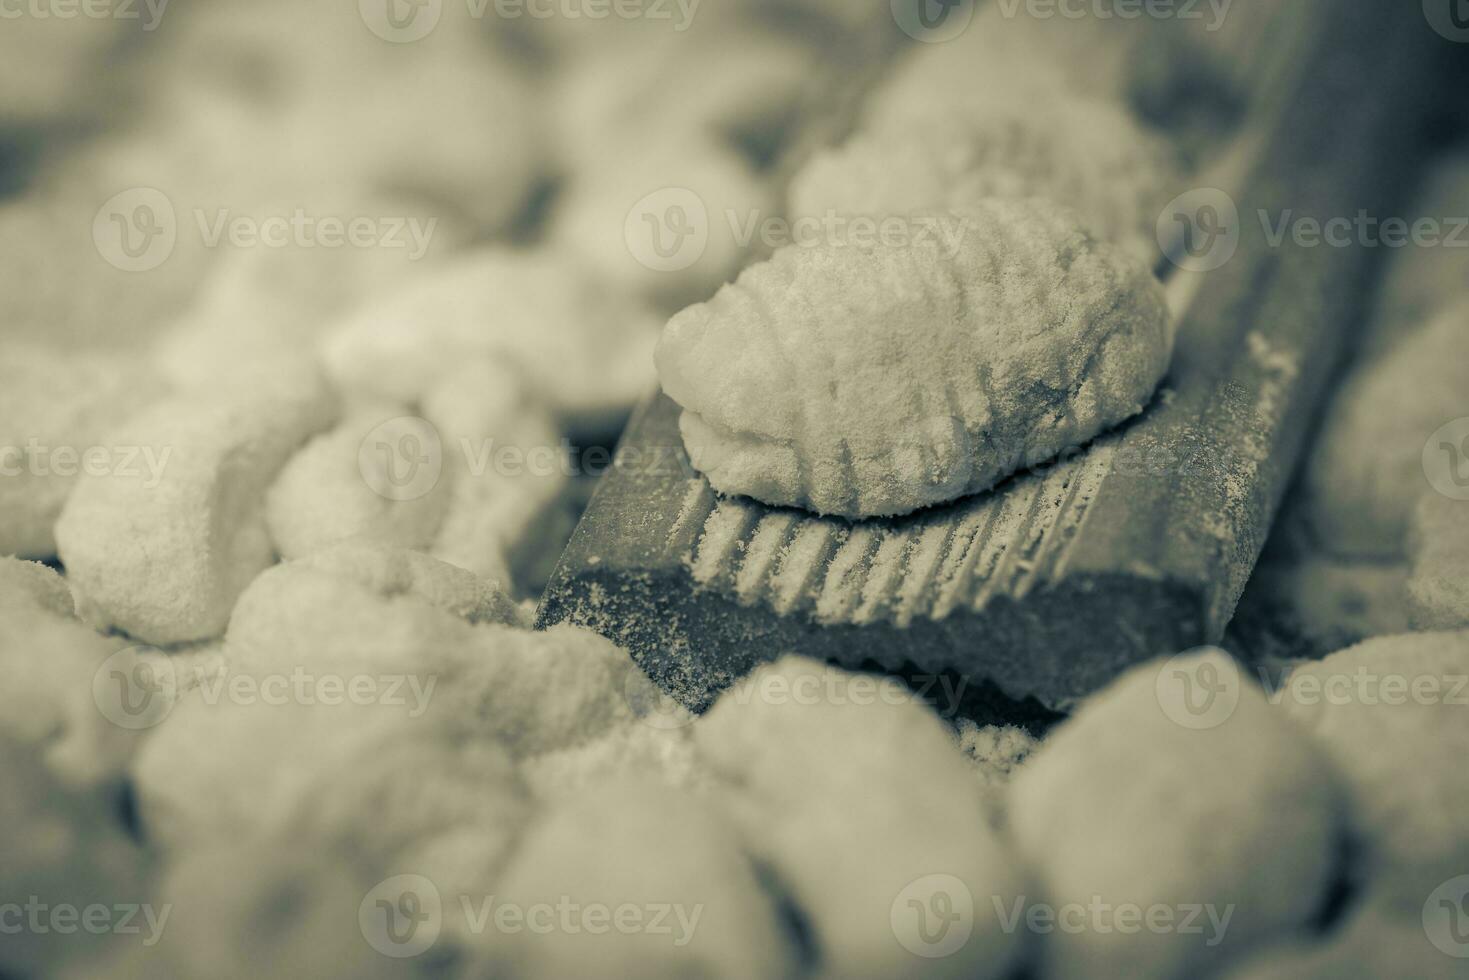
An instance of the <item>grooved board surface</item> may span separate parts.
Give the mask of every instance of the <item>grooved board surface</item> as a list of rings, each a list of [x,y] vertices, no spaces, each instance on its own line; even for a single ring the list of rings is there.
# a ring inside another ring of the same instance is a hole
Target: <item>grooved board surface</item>
[[[866,625],[884,621],[904,628],[916,618],[942,619],[958,611],[981,611],[997,594],[1022,599],[1040,583],[1059,579],[1068,550],[1111,466],[1113,441],[1109,439],[1074,458],[1014,481],[1004,493],[980,495],[957,506],[908,519],[859,524],[769,509],[748,500],[718,498],[702,480],[691,480],[676,532],[692,520],[701,530],[685,560],[698,586],[732,591],[743,605],[763,605],[780,615],[807,614],[820,623]]]
[[[758,663],[792,652],[909,675],[956,674],[975,696],[971,713],[994,718],[1013,708],[1065,709],[1136,662],[1220,639],[1258,555],[1339,357],[1363,307],[1379,255],[1367,248],[1312,248],[1268,240],[1257,214],[1326,218],[1359,212],[1391,213],[1407,180],[1405,146],[1416,122],[1410,110],[1432,39],[1414,18],[1362,4],[1315,24],[1319,36],[1305,46],[1297,90],[1258,138],[1263,152],[1233,193],[1242,217],[1239,250],[1225,266],[1190,282],[1173,368],[1164,388],[1142,416],[1060,463],[1013,479],[990,493],[901,519],[851,523],[717,496],[689,465],[678,434],[678,407],[660,394],[639,410],[622,440],[633,461],[606,476],[542,599],[540,625],[569,621],[598,630],[628,648],[657,682],[696,709]]]

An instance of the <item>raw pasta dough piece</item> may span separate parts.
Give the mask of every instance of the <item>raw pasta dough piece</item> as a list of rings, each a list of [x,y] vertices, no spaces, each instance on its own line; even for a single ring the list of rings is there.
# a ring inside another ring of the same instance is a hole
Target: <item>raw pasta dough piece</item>
[[[1427,492],[1415,512],[1410,540],[1411,571],[1407,585],[1407,605],[1412,627],[1421,630],[1448,630],[1469,628],[1469,501],[1450,498],[1434,492]]]
[[[352,702],[343,695],[334,703],[312,696],[309,700],[292,696],[290,683],[279,685],[267,696],[266,674],[251,675],[246,668],[237,672],[260,682],[251,698],[232,693],[233,676],[216,685],[203,685],[178,700],[132,760],[131,776],[143,833],[152,846],[180,854],[205,844],[246,840],[279,823],[291,811],[299,794],[337,766],[363,764],[363,747],[378,744],[374,738],[408,737],[438,723],[438,716],[412,715],[421,708],[420,693],[402,686],[402,704]],[[377,682],[379,693],[386,682],[380,675],[331,673],[333,666],[307,667],[305,691],[314,696],[318,678],[334,676],[344,689],[361,676]]]
[[[527,582],[526,574],[512,575],[544,560],[544,551],[558,551],[565,518],[560,504],[570,472],[560,433],[544,409],[532,401],[511,369],[481,357],[457,367],[432,387],[423,400],[419,417],[405,408],[365,408],[353,411],[339,427],[307,444],[286,465],[267,495],[267,518],[277,550],[289,560],[348,539],[422,551],[511,589],[514,581]]]
[[[1362,343],[1364,361],[1383,357],[1433,320],[1436,314],[1469,295],[1469,225],[1463,224],[1469,215],[1469,147],[1461,146],[1435,163],[1411,211],[1410,227],[1420,227],[1417,222],[1427,219],[1448,238],[1437,247],[1409,247],[1390,262]]]
[[[614,729],[604,736],[571,748],[543,754],[526,761],[522,768],[527,782],[536,795],[547,800],[573,800],[585,794],[592,785],[611,779],[658,783],[677,789],[704,789],[708,776],[697,757],[690,727],[695,720],[690,714],[679,727],[666,727],[674,721],[661,719],[659,724],[642,723]]]
[[[322,333],[341,318],[403,283],[427,273],[470,236],[463,224],[402,196],[345,192],[328,187],[301,193],[302,200],[267,204],[257,210],[259,222],[302,221],[301,235],[287,243],[236,247],[226,242],[193,301],[159,342],[156,355],[164,372],[178,386],[209,384],[222,375],[280,362],[314,360]]]
[[[94,929],[82,929],[78,914],[93,905],[140,905],[151,898],[141,854],[106,808],[106,801],[98,794],[75,791],[58,782],[31,750],[0,734],[0,771],[5,772],[5,791],[0,794],[0,823],[6,830],[0,837],[0,892],[7,904],[5,938],[0,944],[0,971],[13,976],[52,976],[68,961],[94,950],[104,941]],[[72,908],[74,929],[26,927],[25,916],[39,914],[44,927],[52,910]],[[39,903],[39,910],[28,913],[19,903]]]
[[[157,978],[209,977],[218,980],[252,980],[260,976],[312,977],[320,980],[412,980],[415,961],[387,957],[367,943],[357,910],[375,883],[356,869],[304,845],[275,841],[266,844],[229,838],[171,856],[154,901],[169,913],[160,934],[154,937],[140,914],[141,933],[117,944],[108,957],[66,976],[70,980],[104,976],[118,980],[153,980]]]
[[[110,693],[109,658],[126,645],[120,638],[101,636],[71,616],[68,592],[64,597],[55,587],[62,582],[47,583],[17,561],[0,559],[0,586],[7,594],[0,602],[0,690],[0,737],[13,739],[37,755],[57,778],[71,787],[117,786],[136,747],[138,733],[112,723],[102,709]],[[18,585],[26,594],[12,592]]]
[[[863,132],[839,149],[817,154],[795,178],[789,191],[792,215],[820,219],[833,214],[839,218],[896,216],[918,210],[968,206],[986,197],[1043,197],[1079,212],[1097,236],[1120,246],[1141,261],[1155,264],[1159,251],[1156,233],[1157,216],[1182,183],[1182,167],[1168,143],[1140,127],[1126,112],[1107,103],[1080,98],[1042,96],[1022,102],[998,103],[968,112],[931,111],[879,130]]]
[[[705,142],[688,140],[641,146],[636,153],[620,154],[597,169],[580,173],[558,203],[551,219],[550,236],[616,287],[670,309],[703,299],[734,277],[759,241],[765,220],[777,215],[776,200],[767,178],[734,152]]]
[[[98,112],[108,93],[98,80],[111,73],[106,71],[115,49],[128,33],[127,22],[115,16],[78,16],[75,8],[65,17],[60,8],[16,5],[7,9],[4,32],[0,32],[0,130],[18,126],[54,125],[67,123],[70,115],[82,117]],[[144,21],[157,22],[144,12]]]
[[[55,554],[54,523],[84,468],[121,466],[121,458],[103,443],[102,436],[116,421],[161,396],[157,379],[144,365],[128,357],[72,353],[9,340],[0,367],[0,553],[41,559]]]
[[[429,549],[439,559],[527,591],[533,585],[539,567],[559,554],[571,531],[570,516],[561,505],[569,484],[570,462],[554,421],[508,365],[481,358],[462,365],[433,388],[423,400],[423,415],[436,426],[444,445],[445,514]]]
[[[159,94],[150,107],[156,117],[182,116],[190,103],[202,101],[223,108],[235,117],[235,144],[267,151],[259,155],[273,195],[283,186],[337,187],[410,194],[451,207],[490,230],[502,229],[522,208],[545,165],[545,148],[533,88],[523,72],[485,43],[476,25],[443,26],[411,44],[389,44],[365,23],[368,6],[269,2],[241,12],[226,4],[211,4],[183,15],[176,29],[162,34],[137,67],[145,86]],[[239,207],[256,201],[220,198],[213,205]]]
[[[1463,761],[1469,754],[1469,718],[1463,703],[1469,690],[1469,632],[1411,634],[1373,639],[1320,661],[1299,666],[1287,679],[1280,700],[1284,712],[1304,724],[1343,773],[1352,796],[1350,820],[1362,854],[1360,877],[1369,896],[1416,915],[1428,895],[1449,876],[1445,870],[1469,867],[1469,831],[1462,816],[1469,808],[1469,779]]]
[[[1408,610],[1403,597],[1409,571],[1404,564],[1348,561],[1318,555],[1303,558],[1277,586],[1305,633],[1322,652],[1377,636],[1401,633],[1408,629]]]
[[[240,599],[226,640],[237,668],[256,675],[289,676],[298,669],[353,675],[416,677],[428,694],[421,712],[499,738],[516,757],[523,757],[575,746],[633,722],[640,710],[628,693],[630,683],[648,683],[625,652],[595,633],[567,626],[535,633],[501,624],[517,612],[500,593],[463,571],[422,556],[372,558],[370,548],[359,559],[346,549],[273,568],[260,576]]]
[[[1392,909],[1370,904],[1353,912],[1350,921],[1325,937],[1303,935],[1293,942],[1265,949],[1225,976],[1224,980],[1378,980],[1385,977],[1412,978],[1416,980],[1457,980],[1463,976],[1462,960],[1433,945],[1426,931],[1423,913],[1407,915]]]
[[[872,96],[864,110],[867,127],[879,129],[930,111],[937,105],[982,112],[1000,102],[1027,104],[1039,97],[1086,97],[1110,101],[1174,135],[1180,142],[1206,146],[1224,137],[1245,111],[1255,79],[1243,75],[1241,53],[1250,51],[1246,30],[1268,25],[1269,12],[1239,11],[1225,23],[1238,19],[1241,29],[1219,32],[1199,29],[1196,22],[1124,16],[1009,16],[997,3],[984,6],[960,37],[937,44],[920,44]]]
[[[728,35],[687,37],[667,32],[599,46],[566,64],[553,88],[558,148],[572,174],[606,168],[610,153],[630,154],[649,143],[667,145],[674,140],[694,146],[772,150],[763,143],[782,137],[794,121],[814,69],[812,48],[798,41],[765,31],[736,26]],[[679,78],[678,85],[668,85],[669,78]]]
[[[8,557],[0,557],[0,610],[21,609],[28,611],[38,610],[62,619],[72,619],[75,611],[75,600],[65,580],[53,569],[40,563]]]
[[[469,845],[461,852],[466,863],[474,865],[472,878],[487,883],[500,871],[531,810],[531,801],[507,753],[491,740],[468,738],[421,724],[377,731],[353,746],[350,758],[339,758],[286,790],[291,803],[264,832],[265,838],[330,851],[372,877],[383,877],[406,867],[444,883],[446,875],[465,875],[468,869],[455,869],[449,845],[456,840]],[[430,851],[436,856],[436,867],[406,863]]]
[[[1057,978],[1105,976],[1159,978],[1207,975],[1243,948],[1305,928],[1323,900],[1333,872],[1341,794],[1326,759],[1306,735],[1274,712],[1263,693],[1245,678],[1219,689],[1218,682],[1238,669],[1217,650],[1185,660],[1154,663],[1134,669],[1086,704],[1029,759],[1009,788],[1009,827],[1037,877],[1048,908],[1060,909],[1097,902],[1110,909],[1167,907],[1176,916],[1187,906],[1203,905],[1214,918],[1194,932],[1145,930],[1129,935],[1118,920],[1090,920],[1096,927],[1057,930],[1044,938],[1041,974]],[[1212,679],[1220,691],[1217,714],[1198,713],[1197,682]]]
[[[1074,213],[1046,202],[990,200],[960,211],[920,214],[914,221],[932,221],[939,234],[905,247],[835,243],[818,248],[787,247],[714,297],[673,317],[656,354],[664,391],[684,408],[680,428],[693,462],[719,491],[853,518],[901,514],[988,489],[1006,476],[1078,446],[1142,410],[1167,370],[1173,338],[1162,289],[1148,268],[1085,232]]]
[[[436,385],[472,358],[489,358],[521,374],[532,395],[574,423],[597,426],[625,411],[653,385],[649,353],[656,340],[656,319],[646,308],[596,281],[573,258],[550,251],[523,252],[494,248],[469,254],[346,318],[324,342],[324,356],[329,374],[345,391],[416,405]]]
[[[109,265],[91,237],[92,222],[108,195],[66,196],[39,186],[13,198],[0,198],[0,251],[7,257],[0,269],[0,320],[4,325],[7,348],[22,341],[74,351],[98,352],[148,344],[157,331],[183,308],[198,285],[191,274],[173,275],[186,262],[177,255],[149,274],[147,288],[139,288],[136,275]]]
[[[169,644],[207,639],[222,634],[237,596],[275,558],[264,519],[264,494],[274,475],[302,442],[331,423],[337,407],[332,396],[315,372],[287,371],[216,391],[197,391],[168,398],[137,414],[108,435],[108,445],[142,450],[142,459],[155,459],[149,468],[117,468],[103,475],[85,475],[78,483],[56,524],[56,539],[83,617],[97,625],[113,626],[146,643]]]
[[[983,801],[998,826],[1003,822],[1006,791],[1014,775],[1040,744],[1035,737],[1023,729],[1010,726],[980,726],[968,719],[961,719],[956,733],[959,748],[971,765],[982,792]]]
[[[242,670],[287,673],[296,668],[346,664],[360,673],[428,670],[437,664],[456,664],[458,652],[468,644],[472,623],[514,621],[519,613],[497,585],[426,555],[350,540],[300,560],[277,565],[255,579],[237,602],[226,637],[233,663]]]
[[[734,978],[787,976],[794,972],[793,949],[781,930],[774,901],[761,886],[736,837],[717,811],[693,798],[652,782],[605,782],[576,797],[556,802],[529,832],[498,890],[508,904],[531,913],[569,903],[572,916],[601,908],[613,913],[630,906],[644,914],[656,905],[667,909],[667,929],[600,929],[572,927],[547,933],[529,929],[495,940],[486,951],[491,962],[503,961],[510,975],[529,977],[626,976]]]
[[[1469,304],[1460,304],[1410,336],[1383,358],[1366,363],[1346,382],[1331,409],[1307,472],[1311,524],[1321,547],[1337,555],[1400,560],[1405,554],[1409,518],[1422,493],[1431,488],[1424,467],[1426,449],[1442,461],[1442,452],[1426,444],[1443,425],[1469,414],[1469,359],[1464,356],[1465,339],[1469,334]],[[1463,466],[1463,461],[1452,457],[1449,461]]]
[[[312,439],[290,458],[265,495],[266,519],[276,551],[285,559],[296,559],[351,538],[392,547],[426,550],[442,524],[448,503],[447,480],[432,480],[430,466],[443,465],[428,439],[420,439],[419,426],[402,407],[353,410],[337,427]]]
[[[697,746],[719,783],[714,800],[741,826],[746,843],[790,897],[809,926],[820,960],[818,976],[836,977],[939,976],[981,978],[1006,976],[1017,958],[1020,937],[1004,929],[997,909],[1011,907],[1023,891],[1021,873],[990,824],[979,790],[952,736],[936,716],[896,681],[840,671],[809,660],[788,658],[760,669],[722,697],[694,727]],[[937,942],[923,935],[929,921],[914,926],[914,910],[938,909],[944,900],[955,915],[973,910],[964,941],[941,952]]]

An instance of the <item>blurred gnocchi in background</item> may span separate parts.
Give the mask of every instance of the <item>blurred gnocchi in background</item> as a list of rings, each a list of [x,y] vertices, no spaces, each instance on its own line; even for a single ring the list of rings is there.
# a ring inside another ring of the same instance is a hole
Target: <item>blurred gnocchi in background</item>
[[[699,719],[662,693],[614,640],[571,626],[532,631],[537,600],[634,408],[658,387],[653,351],[666,322],[781,246],[793,218],[952,207],[968,197],[1051,198],[1139,261],[1154,261],[1162,202],[1201,180],[1259,94],[1245,52],[1267,42],[1247,16],[1216,25],[1030,20],[972,0],[0,0],[0,958],[0,977],[704,977],[1327,976],[1354,964],[1447,978],[1465,961],[1425,947],[1412,898],[1445,880],[1444,909],[1468,909],[1468,712],[1284,711],[1247,680],[1237,717],[1208,732],[1185,731],[1160,713],[1148,664],[1096,696],[1057,735],[958,718],[898,683],[790,656],[747,677]],[[1408,664],[1436,676],[1469,675],[1469,522],[1448,497],[1419,494],[1420,431],[1466,415],[1469,264],[1446,252],[1393,264],[1384,299],[1247,603],[1288,676]],[[1012,909],[1103,901],[1245,908],[1207,947],[1180,935],[1130,946],[1094,932],[1043,940]],[[1446,153],[1422,208],[1469,209],[1469,154]],[[798,314],[809,297],[780,282],[769,292]],[[1380,936],[1394,937],[1402,959],[1371,961]]]

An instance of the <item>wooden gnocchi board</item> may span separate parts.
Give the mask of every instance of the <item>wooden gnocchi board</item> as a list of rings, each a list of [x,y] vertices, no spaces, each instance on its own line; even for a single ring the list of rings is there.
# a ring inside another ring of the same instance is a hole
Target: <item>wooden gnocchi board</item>
[[[1220,640],[1255,562],[1371,283],[1380,251],[1271,241],[1281,216],[1319,218],[1392,213],[1409,177],[1416,111],[1431,90],[1434,37],[1424,24],[1387,4],[1321,5],[1290,50],[1289,81],[1235,143],[1254,146],[1229,192],[1238,205],[1240,240],[1232,261],[1213,271],[1176,276],[1169,289],[1185,296],[1175,363],[1162,391],[1143,416],[1068,458],[1014,479],[992,492],[902,519],[847,522],[718,496],[689,464],[678,433],[678,407],[661,393],[639,409],[543,597],[538,626],[569,622],[596,630],[624,646],[666,691],[696,710],[760,663],[794,652],[858,668],[888,670],[924,684],[937,675],[963,679],[965,714],[1041,724],[1137,662]]]

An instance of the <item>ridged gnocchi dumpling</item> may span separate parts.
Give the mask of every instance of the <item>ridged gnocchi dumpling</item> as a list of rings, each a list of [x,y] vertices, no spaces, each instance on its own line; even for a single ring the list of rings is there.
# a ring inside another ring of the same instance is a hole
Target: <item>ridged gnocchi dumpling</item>
[[[921,212],[906,219],[907,241],[848,238],[781,249],[770,261],[752,267],[714,297],[675,316],[666,327],[656,355],[664,391],[684,408],[680,428],[694,464],[722,492],[854,518],[901,514],[987,489],[1008,475],[1083,443],[1140,411],[1164,375],[1172,353],[1170,321],[1162,289],[1147,267],[1090,235],[1075,213],[1041,200],[993,200],[955,212]]]
[[[1104,101],[1047,99],[1042,112],[1031,102],[997,102],[966,112],[929,112],[883,130],[865,131],[842,147],[816,156],[793,181],[790,193],[791,213],[802,216],[882,216],[922,209],[966,206],[986,197],[1043,197],[1078,211],[1100,237],[1151,263],[1159,252],[1154,230],[1160,213],[1183,183],[1183,167],[1177,153],[1160,137],[1145,130],[1125,111]]]

